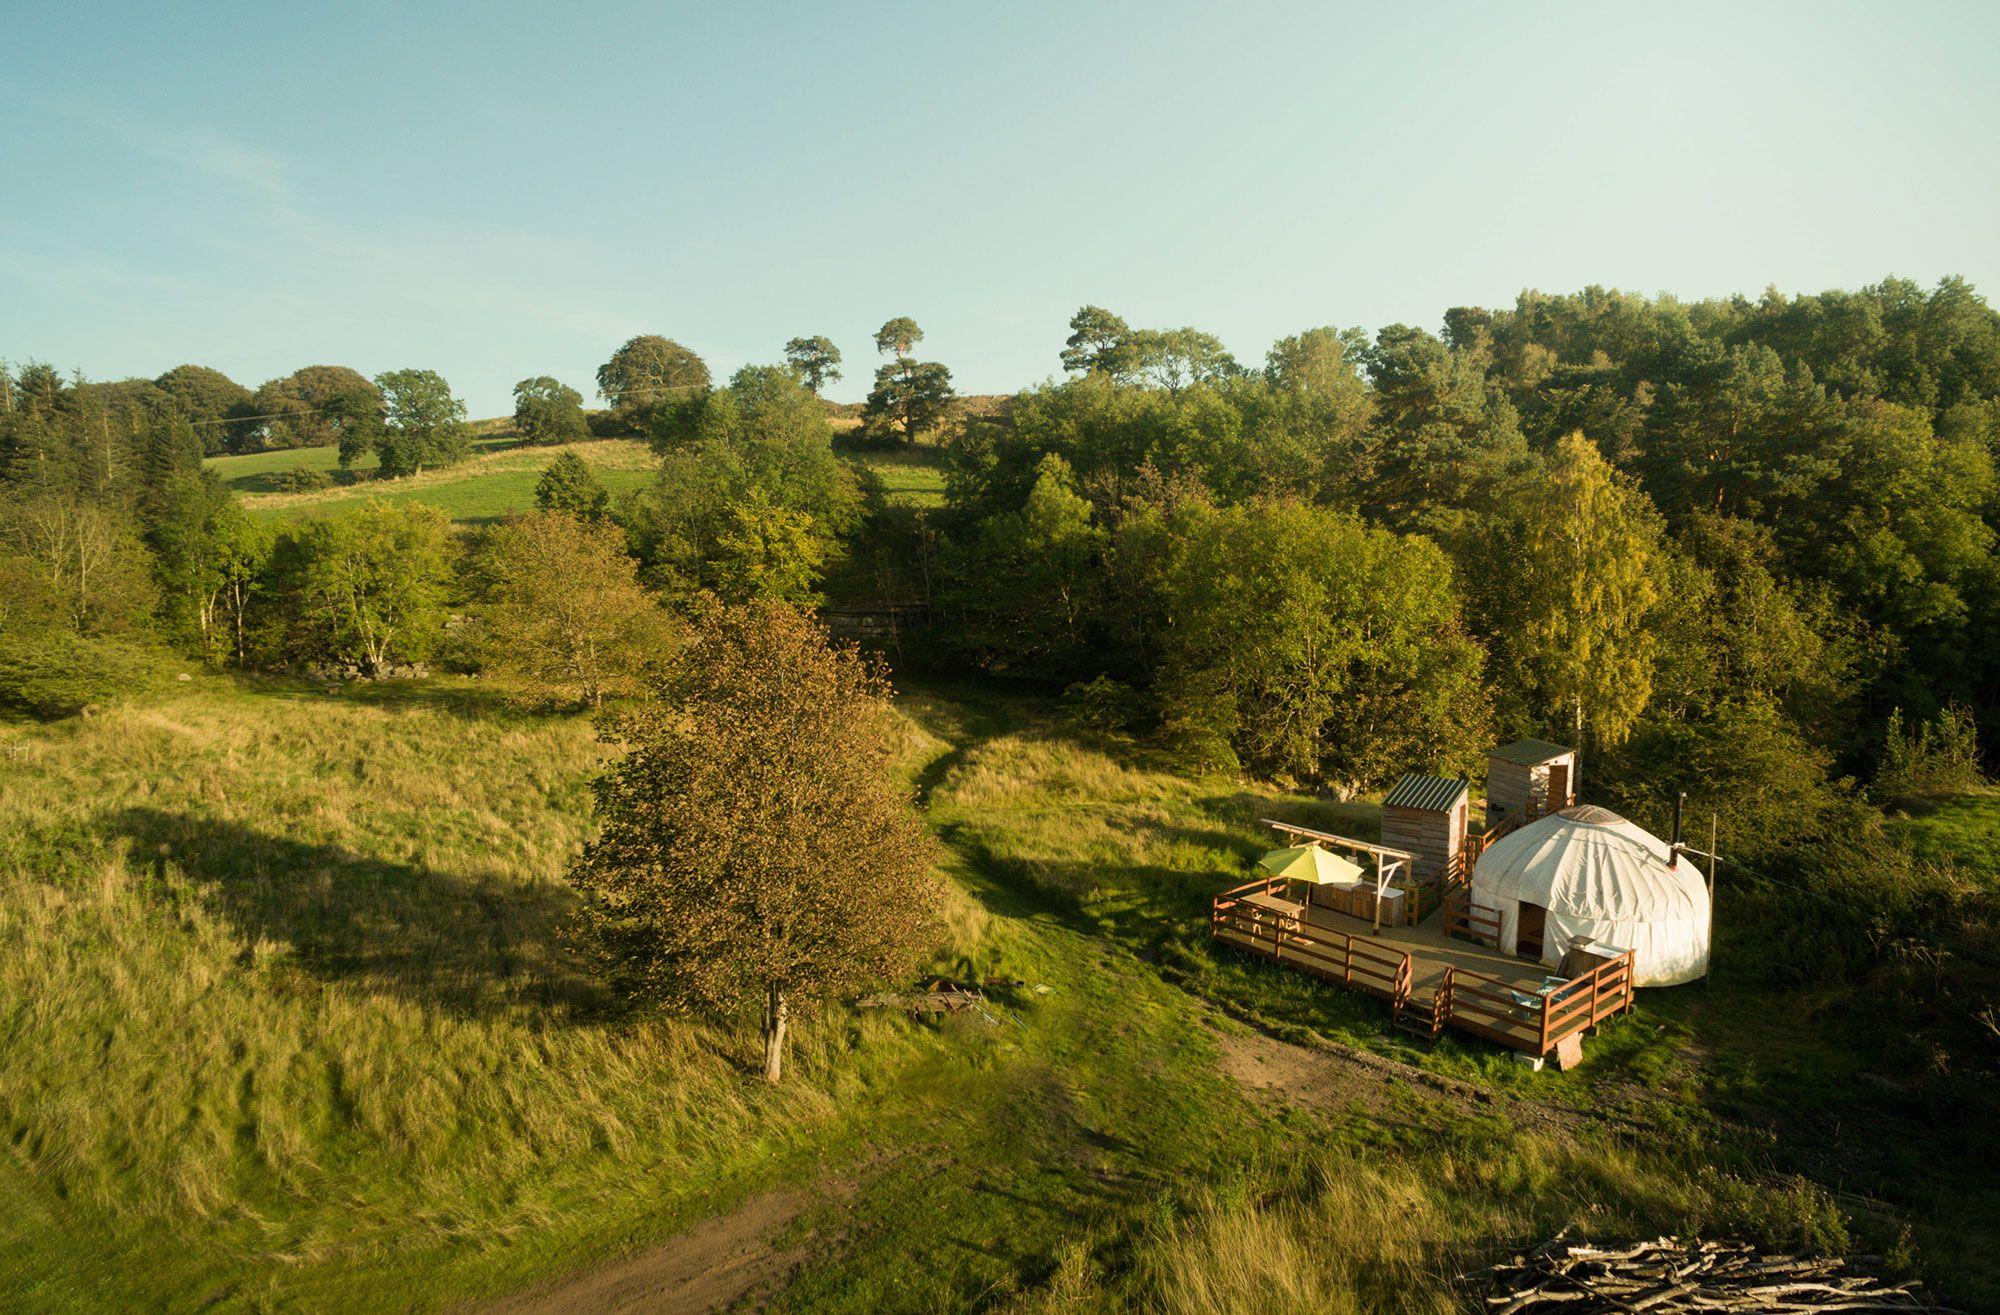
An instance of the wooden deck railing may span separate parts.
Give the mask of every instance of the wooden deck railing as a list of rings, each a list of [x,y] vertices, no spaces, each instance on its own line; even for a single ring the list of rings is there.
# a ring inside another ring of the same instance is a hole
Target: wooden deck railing
[[[1583,1031],[1621,1012],[1629,1011],[1634,1006],[1633,952],[1627,952],[1558,987],[1543,998],[1540,1044],[1544,1055],[1565,1037]]]
[[[1547,1056],[1565,1039],[1634,1007],[1633,954],[1629,951],[1540,995],[1502,979],[1448,964],[1430,1002],[1429,1032],[1434,1036],[1449,1025],[1532,1055]],[[1281,878],[1255,880],[1225,892],[1212,900],[1211,933],[1214,938],[1387,1001],[1397,1018],[1410,1008],[1421,1023],[1423,1002],[1412,1002],[1415,964],[1411,954],[1383,942],[1314,925],[1298,917],[1247,902],[1250,895],[1270,895],[1285,884]],[[1447,929],[1458,933],[1451,921],[1455,907],[1462,924],[1478,933],[1491,924],[1491,944],[1498,941],[1498,913],[1470,903],[1463,890],[1452,892],[1463,904],[1447,899]]]
[[[1472,901],[1469,889],[1461,887],[1446,892],[1443,905],[1444,913],[1443,930],[1447,936],[1456,936],[1496,949],[1500,946],[1501,916],[1499,911]]]
[[[1245,902],[1245,896],[1270,893],[1281,881],[1259,880],[1222,893],[1212,901],[1211,935],[1321,977],[1385,999],[1398,1011],[1408,1001],[1413,976],[1412,956],[1383,942],[1315,926]]]
[[[1544,810],[1537,807],[1534,800],[1509,811],[1479,833],[1467,835],[1464,850],[1464,862],[1467,872],[1487,848],[1507,834],[1544,815]]]

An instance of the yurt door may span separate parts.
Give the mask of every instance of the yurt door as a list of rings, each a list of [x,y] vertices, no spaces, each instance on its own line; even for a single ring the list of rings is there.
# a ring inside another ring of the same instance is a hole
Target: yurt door
[[[1519,905],[1515,953],[1519,956],[1539,961],[1543,954],[1546,910],[1542,907],[1523,901]]]

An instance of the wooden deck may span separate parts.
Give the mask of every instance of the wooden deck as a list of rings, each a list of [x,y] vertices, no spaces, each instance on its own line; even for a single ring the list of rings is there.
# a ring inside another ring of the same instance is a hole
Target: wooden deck
[[[1423,996],[1435,991],[1449,967],[1464,973],[1482,974],[1519,990],[1538,989],[1552,968],[1444,934],[1444,918],[1435,915],[1416,926],[1382,926],[1379,931],[1371,930],[1370,922],[1316,906],[1307,909],[1306,926],[1334,934],[1366,936],[1412,955],[1412,991]]]
[[[1569,978],[1556,978],[1544,964],[1511,956],[1446,929],[1468,929],[1462,909],[1456,922],[1443,912],[1412,926],[1384,926],[1288,898],[1282,881],[1260,879],[1215,897],[1210,926],[1214,939],[1386,1001],[1397,1026],[1433,1038],[1449,1026],[1539,1058],[1553,1058],[1565,1068],[1580,1058],[1581,1035],[1602,1021],[1633,1008],[1632,957],[1629,951]]]

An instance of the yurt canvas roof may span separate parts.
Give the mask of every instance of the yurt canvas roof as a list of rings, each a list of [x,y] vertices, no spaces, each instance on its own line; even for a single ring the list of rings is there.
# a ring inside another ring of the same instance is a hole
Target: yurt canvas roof
[[[1498,948],[1512,955],[1520,952],[1524,908],[1531,905],[1544,909],[1539,937],[1541,962],[1559,965],[1570,947],[1583,943],[1632,951],[1634,981],[1637,986],[1670,985],[1697,979],[1708,970],[1710,901],[1705,882],[1690,860],[1674,865],[1669,845],[1609,810],[1586,805],[1567,808],[1539,819],[1497,840],[1476,862],[1471,884],[1472,901],[1499,914]]]
[[[1557,913],[1608,921],[1671,921],[1706,916],[1707,897],[1702,878],[1688,859],[1671,868],[1668,844],[1610,810],[1582,804],[1543,817],[1501,838],[1477,860],[1475,880],[1482,893],[1536,904]]]

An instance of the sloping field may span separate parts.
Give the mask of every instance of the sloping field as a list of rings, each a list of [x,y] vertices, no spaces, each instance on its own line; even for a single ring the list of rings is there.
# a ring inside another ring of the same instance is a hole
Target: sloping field
[[[606,439],[561,446],[521,446],[509,436],[475,439],[475,455],[461,465],[391,481],[364,478],[327,489],[293,493],[274,492],[277,474],[290,469],[337,470],[336,456],[332,448],[301,449],[211,459],[206,463],[241,493],[244,506],[254,515],[271,518],[335,508],[370,500],[396,504],[418,501],[441,508],[457,523],[481,523],[534,508],[534,489],[543,471],[564,451],[575,451],[614,495],[641,487],[650,480],[658,461],[642,441]]]
[[[510,1296],[647,1287],[749,1200],[803,1193],[802,1209],[729,1241],[779,1311],[1328,1309],[1326,1293],[1350,1293],[1356,1308],[1448,1309],[1441,1274],[1569,1223],[1647,1232],[1698,1220],[1795,1245],[1823,1232],[1824,1199],[1685,1164],[1686,1141],[1666,1135],[1642,1154],[1583,1129],[1549,1136],[1529,1107],[1565,1088],[1451,1047],[1425,1057],[1395,1045],[1369,1004],[1207,945],[1203,904],[1261,844],[1250,818],[1306,802],[1173,774],[1086,742],[1014,702],[910,695],[905,766],[939,833],[946,933],[934,970],[986,980],[995,1017],[934,1023],[835,1005],[807,1012],[784,1087],[756,1081],[748,1031],[625,1007],[563,936],[566,865],[590,826],[585,784],[603,754],[585,720],[517,712],[483,682],[453,680],[347,689],[198,677],[155,705],[52,726],[0,728],[12,767],[0,780],[0,1011],[0,1309],[453,1309]],[[1487,1089],[1495,1117],[1472,1117],[1406,1082],[1409,1065],[1338,1074],[1363,1100],[1251,1099],[1224,1059],[1235,1013],[1289,1020],[1291,1034],[1385,1046]]]

